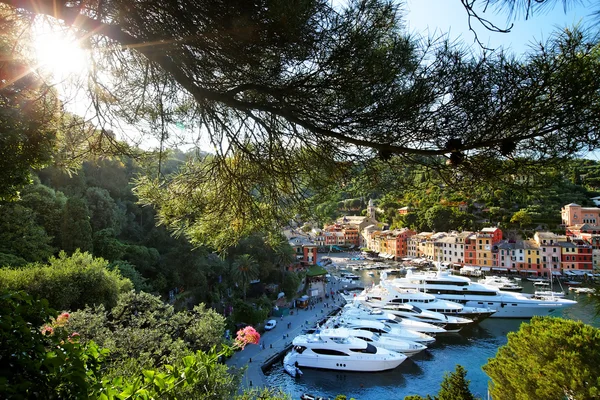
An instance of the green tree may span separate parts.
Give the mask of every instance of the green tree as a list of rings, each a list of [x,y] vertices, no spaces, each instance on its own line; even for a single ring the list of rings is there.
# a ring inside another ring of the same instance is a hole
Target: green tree
[[[295,260],[295,254],[293,249],[285,239],[276,244],[273,250],[275,258],[274,259],[275,264],[281,268],[281,282],[285,284],[285,277],[287,269]]]
[[[433,230],[439,232],[446,232],[452,229],[454,224],[454,213],[452,208],[439,205],[437,205],[428,209],[425,214],[425,219],[428,226]]]
[[[444,373],[444,378],[441,384],[439,393],[432,398],[429,394],[425,397],[414,395],[406,396],[404,400],[474,400],[476,399],[470,391],[469,386],[470,381],[466,380],[466,374],[467,372],[461,365],[457,364],[454,372],[448,373]]]
[[[239,283],[243,292],[243,299],[246,300],[246,292],[250,281],[258,277],[258,265],[252,256],[247,254],[243,254],[235,258],[234,262],[232,264],[232,275],[235,281]]]
[[[109,269],[114,269],[119,271],[120,275],[127,279],[131,281],[134,289],[138,292],[143,291],[150,291],[151,287],[147,279],[143,277],[141,273],[135,268],[136,267],[127,261],[117,260],[109,265]]]
[[[220,346],[224,332],[225,324],[224,318],[216,312],[201,305],[196,306],[193,310],[175,311],[172,305],[164,303],[159,297],[142,292],[138,293],[131,291],[120,295],[116,304],[109,309],[103,305],[87,307],[71,314],[70,329],[79,333],[83,344],[91,340],[110,351],[111,357],[105,365],[107,376],[116,377],[133,373],[140,373],[145,369],[168,363],[174,363],[186,356],[199,350],[207,352],[212,348]]]
[[[86,203],[88,206],[90,217],[90,223],[93,233],[104,229],[112,229],[117,235],[120,231],[121,219],[117,205],[106,189],[95,187],[90,187],[86,190],[85,197]]]
[[[466,374],[467,372],[461,365],[457,364],[455,371],[449,374],[446,373],[442,382],[440,390],[436,398],[438,400],[453,400],[457,399],[466,400],[475,400],[475,398],[469,390],[469,385],[470,381],[466,380]]]
[[[82,308],[86,305],[104,304],[108,307],[115,306],[119,292],[120,293],[132,290],[132,285],[130,281],[121,277],[120,273],[107,269],[108,263],[102,259],[95,258],[90,254],[77,251],[69,256],[63,251],[56,257],[50,257],[47,265],[39,264],[30,264],[20,269],[0,269],[0,289],[15,290],[23,290],[32,295],[47,299],[53,308],[64,310],[72,310]]]
[[[283,284],[282,285],[282,289],[286,295],[289,300],[293,299],[296,295],[298,291],[300,283],[301,283],[301,279],[296,272],[289,271],[284,274]]]
[[[88,208],[85,200],[77,197],[70,197],[67,202],[62,215],[61,227],[62,249],[68,253],[72,253],[79,249],[84,252],[87,251],[92,251],[93,247],[92,229],[90,223],[90,217]]]
[[[93,233],[93,240],[94,256],[101,257],[109,261],[113,261],[121,259],[125,252],[126,246],[115,237],[115,232],[111,229],[104,229]]]
[[[0,252],[18,257],[31,262],[40,261],[44,260],[53,254],[54,250],[50,245],[51,239],[47,234],[43,227],[37,225],[34,211],[17,203],[0,204]]]
[[[122,259],[134,265],[139,272],[146,277],[151,277],[156,275],[160,259],[160,254],[157,249],[139,245],[128,245],[124,247],[124,252]]]
[[[600,339],[600,330],[580,322],[551,317],[535,317],[528,323],[521,324],[520,331],[508,333],[508,343],[500,348],[494,358],[490,359],[483,369],[491,380],[489,391],[493,398],[504,399],[562,399],[566,398],[579,399],[591,399],[600,397],[600,354],[597,344]]]
[[[30,68],[35,64],[26,58],[31,54],[31,43],[24,40],[30,33],[26,29],[27,23],[4,7],[0,11],[0,57],[3,61],[0,66],[0,133],[2,140],[0,147],[0,201],[18,199],[20,189],[31,182],[31,168],[39,169],[50,163],[57,133],[56,117],[60,109],[60,103],[54,90],[37,72],[37,68]]]
[[[522,229],[531,225],[533,220],[530,214],[525,210],[519,210],[513,214],[510,220],[511,225],[512,224],[518,224]]]
[[[61,221],[62,213],[67,201],[66,196],[61,192],[41,184],[32,184],[24,187],[21,193],[21,204],[33,210],[35,214],[35,220],[37,224],[43,227],[46,232],[52,239],[52,245],[59,249],[61,245]]]

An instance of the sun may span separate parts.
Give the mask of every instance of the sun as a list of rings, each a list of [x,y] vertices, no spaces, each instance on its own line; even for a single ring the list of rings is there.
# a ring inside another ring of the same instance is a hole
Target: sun
[[[51,23],[47,21],[40,21],[35,27],[33,36],[34,50],[38,70],[51,74],[56,81],[62,81],[72,76],[81,76],[87,69],[87,54],[81,47],[79,42],[71,30],[55,23]]]

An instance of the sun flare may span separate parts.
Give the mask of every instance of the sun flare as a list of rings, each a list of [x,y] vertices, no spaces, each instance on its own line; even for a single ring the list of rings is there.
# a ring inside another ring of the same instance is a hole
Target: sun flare
[[[72,33],[67,29],[50,24],[47,22],[42,22],[36,27],[34,37],[34,44],[35,54],[38,64],[38,68],[51,74],[57,80],[63,80],[73,75],[81,75],[87,68],[87,61],[86,52],[80,47],[79,43]]]

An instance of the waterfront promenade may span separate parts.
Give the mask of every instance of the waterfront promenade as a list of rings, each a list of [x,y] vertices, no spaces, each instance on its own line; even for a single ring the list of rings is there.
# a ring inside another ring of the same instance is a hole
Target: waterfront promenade
[[[336,293],[333,297],[317,303],[312,308],[302,309],[294,309],[293,315],[287,315],[282,318],[276,318],[277,324],[275,328],[262,334],[259,345],[247,345],[244,350],[235,352],[233,356],[226,361],[226,365],[241,368],[247,365],[242,381],[242,388],[267,386],[261,367],[277,356],[290,346],[294,337],[302,333],[303,329],[314,328],[318,322],[345,304],[345,300],[336,292],[344,286],[333,276],[326,287],[327,292],[332,290]]]

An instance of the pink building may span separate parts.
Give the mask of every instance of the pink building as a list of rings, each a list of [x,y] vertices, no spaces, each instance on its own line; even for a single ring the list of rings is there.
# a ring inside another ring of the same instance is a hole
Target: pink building
[[[571,203],[564,206],[561,210],[562,224],[568,226],[583,224],[587,224],[596,225],[600,224],[600,208],[596,207],[583,207],[575,203]]]

